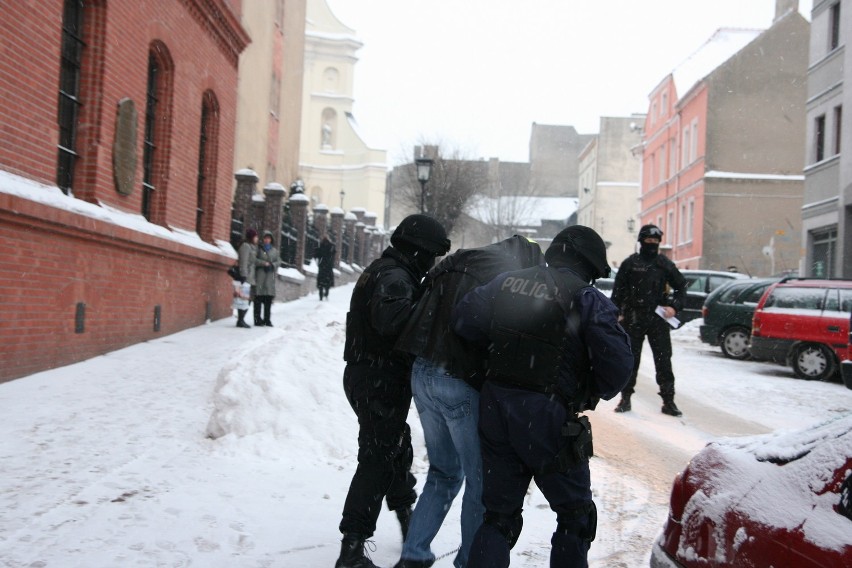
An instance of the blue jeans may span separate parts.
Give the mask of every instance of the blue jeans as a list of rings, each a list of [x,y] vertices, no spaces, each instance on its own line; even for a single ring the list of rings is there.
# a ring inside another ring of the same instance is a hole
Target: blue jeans
[[[412,368],[412,392],[422,425],[430,465],[426,480],[410,521],[407,538],[403,546],[402,559],[434,561],[435,557],[430,548],[430,544],[437,533],[464,481],[465,485],[461,514],[461,547],[454,561],[455,568],[462,568],[466,566],[473,537],[482,521],[484,510],[482,502],[482,464],[478,431],[479,393],[464,381],[448,374],[442,367],[418,356]]]

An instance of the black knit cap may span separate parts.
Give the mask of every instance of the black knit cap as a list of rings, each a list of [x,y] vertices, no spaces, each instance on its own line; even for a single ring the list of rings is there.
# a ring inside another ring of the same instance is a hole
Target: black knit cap
[[[435,219],[429,216],[421,214],[412,214],[403,219],[396,228],[390,239],[392,245],[399,247],[400,244],[409,245],[417,249],[426,251],[437,256],[446,254],[450,249],[451,243],[443,226]]]
[[[606,255],[606,246],[603,240],[597,232],[588,227],[580,225],[573,225],[558,233],[545,253],[545,259],[548,264],[552,264],[556,261],[570,257],[582,259],[593,271],[592,279],[607,277],[611,272]]]

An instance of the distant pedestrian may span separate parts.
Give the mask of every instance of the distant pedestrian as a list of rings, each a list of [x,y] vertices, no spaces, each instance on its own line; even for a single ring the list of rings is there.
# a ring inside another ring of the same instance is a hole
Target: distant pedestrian
[[[249,296],[249,304],[254,300],[254,294],[256,282],[256,263],[258,243],[258,235],[256,229],[250,228],[246,232],[244,240],[238,248],[238,261],[240,282],[245,282],[249,284],[250,293]],[[242,319],[238,319],[237,327],[251,327]]]
[[[256,262],[257,266],[256,273],[257,282],[255,296],[254,317],[256,326],[273,326],[271,319],[271,308],[276,292],[277,271],[280,264],[280,258],[278,250],[273,245],[273,234],[269,231],[264,231],[263,241],[258,249]]]
[[[327,300],[330,288],[334,286],[334,267],[335,247],[328,237],[324,236],[320,244],[314,251],[314,257],[317,261],[318,266],[317,285],[320,301],[325,297]]]
[[[685,303],[687,281],[671,260],[658,252],[663,233],[660,228],[650,223],[641,227],[638,237],[641,250],[625,259],[616,275],[611,298],[620,311],[620,320],[631,338],[634,366],[629,382],[623,391],[615,411],[621,413],[631,411],[631,398],[635,388],[644,340],[647,335],[653,356],[659,393],[663,402],[661,412],[673,416],[682,416],[681,412],[674,402],[675,392],[675,379],[671,362],[672,350],[670,334],[671,326],[664,318],[674,318]]]
[[[420,282],[435,262],[435,257],[448,253],[450,244],[443,226],[431,217],[415,214],[402,220],[391,236],[391,245],[364,270],[354,287],[347,319],[344,357],[346,364],[343,380],[345,394],[358,419],[358,464],[347,495],[339,528],[343,535],[340,555],[334,568],[377,568],[364,553],[364,541],[373,535],[383,499],[390,510],[395,512],[405,539],[412,506],[416,499],[416,480],[410,471],[413,458],[410,429],[406,422],[411,402],[411,356],[394,350],[394,346],[420,295]]]
[[[484,521],[475,534],[467,568],[504,568],[510,565],[510,551],[518,539],[523,524],[522,511],[530,481],[534,479],[556,515],[557,525],[551,539],[550,567],[586,568],[589,546],[596,536],[597,514],[592,494],[588,459],[593,454],[590,419],[579,414],[594,408],[600,398],[609,399],[619,392],[628,379],[632,363],[629,338],[617,321],[617,308],[589,282],[609,274],[605,243],[593,229],[575,225],[558,233],[545,255],[548,266],[508,272],[466,294],[453,313],[455,331],[470,341],[488,348],[487,376],[481,392],[479,429],[482,447]]]
[[[412,371],[412,392],[422,425],[429,462],[428,474],[412,516],[400,559],[394,568],[424,568],[432,565],[436,559],[430,546],[463,484],[464,490],[461,512],[461,546],[453,561],[456,568],[467,566],[472,539],[482,520],[485,508],[482,502],[482,463],[478,430],[480,389],[485,378],[487,352],[475,347],[454,333],[451,320],[452,308],[470,290],[488,282],[500,273],[537,266],[545,261],[538,244],[518,235],[488,246],[459,250],[445,258],[428,273],[423,285],[424,293],[397,343],[397,349],[416,356]]]

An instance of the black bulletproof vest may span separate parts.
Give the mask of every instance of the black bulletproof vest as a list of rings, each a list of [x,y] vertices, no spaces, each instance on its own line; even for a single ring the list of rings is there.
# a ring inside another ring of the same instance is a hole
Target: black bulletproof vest
[[[628,304],[631,308],[639,310],[652,311],[659,305],[663,303],[666,288],[668,269],[664,257],[658,255],[651,258],[642,257],[639,253],[634,253],[629,269],[629,280],[630,284]]]
[[[563,273],[551,268],[537,267],[513,273],[504,279],[496,298],[491,330],[491,343],[488,360],[488,377],[498,382],[506,383],[541,392],[555,392],[564,359],[583,350],[570,349],[567,344],[575,335],[571,333],[572,324],[576,330],[578,314],[569,307],[575,292],[589,284],[570,274]],[[584,361],[570,361],[569,369],[588,368],[587,357]]]

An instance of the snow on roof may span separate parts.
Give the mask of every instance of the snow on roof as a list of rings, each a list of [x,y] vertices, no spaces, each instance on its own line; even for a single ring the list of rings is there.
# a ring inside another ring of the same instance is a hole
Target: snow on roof
[[[678,98],[682,98],[698,82],[704,78],[761,34],[764,30],[756,29],[732,28],[720,28],[701,46],[672,71],[672,75]]]
[[[514,225],[536,227],[541,226],[542,221],[549,220],[564,221],[577,211],[579,198],[557,197],[505,196],[494,198],[481,195],[477,195],[472,198],[468,205],[466,212],[469,216],[483,223],[491,224],[506,221]]]

